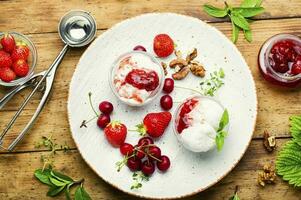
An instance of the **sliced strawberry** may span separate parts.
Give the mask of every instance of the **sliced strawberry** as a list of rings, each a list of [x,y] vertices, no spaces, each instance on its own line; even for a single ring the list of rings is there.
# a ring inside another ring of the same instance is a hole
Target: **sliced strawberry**
[[[17,44],[14,50],[12,51],[11,56],[11,57],[13,61],[14,62],[20,59],[27,60],[29,56],[30,51],[26,43],[22,42],[17,42]]]
[[[27,62],[25,60],[21,59],[17,60],[17,61],[13,63],[12,68],[16,75],[20,77],[24,77],[28,74],[29,70],[29,66]]]
[[[159,57],[166,57],[172,54],[174,50],[174,43],[172,39],[171,39],[169,35],[165,34],[159,34],[154,38],[153,47],[154,51],[157,55]]]
[[[143,122],[143,124],[137,125],[138,129],[138,133],[139,132],[144,135],[146,133],[148,133],[149,136],[154,137],[158,137],[162,136],[165,130],[168,126],[171,120],[172,116],[170,112],[160,112],[158,113],[150,113],[145,116]]]
[[[1,50],[0,53],[0,68],[10,68],[12,64],[12,60],[9,54],[4,51]]]
[[[119,122],[116,121],[112,121],[114,122],[109,123],[104,130],[105,135],[109,143],[114,147],[118,147],[123,144],[126,138],[127,133],[127,129],[125,125]]]
[[[16,75],[12,69],[11,68],[3,67],[5,68],[0,68],[0,79],[5,82],[10,82],[14,80],[15,80],[16,76]]]
[[[3,38],[1,40],[1,44],[3,48],[4,51],[9,53],[13,51],[15,47],[15,40],[13,36],[7,33],[8,34],[5,34]]]

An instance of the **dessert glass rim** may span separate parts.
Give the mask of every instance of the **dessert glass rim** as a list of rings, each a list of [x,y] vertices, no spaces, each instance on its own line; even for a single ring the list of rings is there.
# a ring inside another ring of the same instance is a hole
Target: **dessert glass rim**
[[[270,70],[272,74],[276,76],[281,79],[283,79],[289,81],[295,81],[301,78],[301,74],[294,75],[290,76],[286,76],[282,74],[275,71],[270,65],[268,61],[268,57],[273,45],[282,40],[288,39],[289,40],[297,41],[301,46],[301,38],[296,35],[291,34],[287,33],[279,33],[281,34],[277,34],[267,39],[262,46],[260,50],[259,58],[259,62],[260,66],[262,64],[267,67],[266,68]]]
[[[31,55],[31,61],[30,68],[28,74],[24,77],[18,78],[10,82],[5,82],[1,80],[0,81],[0,85],[10,87],[18,85],[20,85],[25,82],[29,80],[29,79],[33,74],[37,63],[37,59],[38,55],[37,54],[37,50],[34,44],[31,39],[21,33],[13,31],[9,31],[5,32],[0,32],[0,38],[7,33],[12,34],[10,35],[17,36],[20,40],[20,38],[24,41],[25,39],[25,43],[29,46]]]
[[[151,102],[159,95],[161,90],[163,89],[165,76],[164,71],[159,61],[156,57],[149,53],[148,52],[131,50],[122,54],[115,59],[111,66],[111,69],[109,75],[109,84],[112,91],[115,96],[122,102],[130,106],[139,107],[143,106],[150,103]],[[159,86],[153,91],[154,93],[154,95],[146,99],[143,103],[139,104],[134,104],[123,100],[117,92],[115,87],[113,83],[114,81],[114,77],[115,71],[121,59],[125,58],[127,55],[131,55],[132,54],[141,54],[146,56],[150,58],[158,67],[160,71],[159,78]]]

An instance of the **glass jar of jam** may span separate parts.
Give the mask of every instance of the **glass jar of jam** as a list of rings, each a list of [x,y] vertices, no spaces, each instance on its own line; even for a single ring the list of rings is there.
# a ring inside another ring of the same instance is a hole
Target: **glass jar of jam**
[[[288,87],[296,87],[300,85],[301,81],[301,39],[297,36],[289,34],[279,34],[272,37],[265,42],[261,48],[258,58],[259,68],[265,79],[270,82],[277,85]]]

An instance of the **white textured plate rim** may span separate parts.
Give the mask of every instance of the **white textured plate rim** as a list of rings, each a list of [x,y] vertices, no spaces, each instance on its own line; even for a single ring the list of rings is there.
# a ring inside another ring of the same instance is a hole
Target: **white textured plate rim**
[[[207,186],[208,187],[201,188],[188,194],[183,195],[174,197],[164,197],[166,198],[154,197],[145,196],[132,192],[132,193],[124,190],[115,185],[108,180],[107,180],[99,173],[94,168],[85,158],[82,153],[77,142],[74,137],[71,129],[70,118],[71,112],[69,107],[70,103],[71,87],[74,80],[74,76],[72,76],[69,87],[68,94],[67,108],[69,128],[71,135],[80,154],[83,159],[90,168],[105,182],[109,184],[115,188],[127,194],[142,198],[153,199],[178,199],[186,197],[192,196],[205,190],[211,187],[217,183],[230,173],[234,168],[240,161],[247,150],[251,142],[255,130],[255,126],[257,121],[258,107],[258,103],[256,87],[254,79],[250,69],[244,58],[241,53],[235,45],[219,30],[215,27],[210,25],[204,21],[200,19],[193,17],[176,13],[166,12],[159,12],[155,13],[148,13],[135,16],[121,21],[117,23],[100,35],[89,45],[80,58],[74,70],[73,75],[78,69],[78,65],[85,56],[89,49],[93,47],[97,42],[99,40],[106,35],[110,33],[113,28],[125,22],[144,16],[167,15],[181,16],[184,17],[201,22],[213,29],[222,37],[230,43],[235,51],[243,58],[243,63],[247,66],[247,70],[250,74],[255,96],[255,118],[253,124],[253,130],[250,136],[249,141],[237,162],[233,163],[233,166],[215,181]]]

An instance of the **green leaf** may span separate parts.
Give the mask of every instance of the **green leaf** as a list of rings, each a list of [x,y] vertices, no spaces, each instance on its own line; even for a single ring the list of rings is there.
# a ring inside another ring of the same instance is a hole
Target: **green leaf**
[[[249,42],[252,42],[252,34],[251,30],[243,30],[245,39]]]
[[[237,193],[234,193],[236,194],[229,199],[232,200],[240,200],[240,198],[239,198]]]
[[[147,132],[147,130],[143,123],[136,125],[137,128],[137,132],[139,132],[141,136],[145,136]]]
[[[263,0],[244,0],[241,4],[240,6],[243,7],[259,7],[261,4]]]
[[[74,180],[68,176],[53,170],[52,172],[51,170],[51,175],[57,179],[64,182],[71,183],[69,182],[74,182]]]
[[[290,132],[297,144],[298,143],[301,147],[301,115],[299,116],[291,116],[290,119]]]
[[[236,25],[244,30],[250,30],[250,28],[249,24],[245,18],[240,14],[238,13],[232,12],[230,16],[231,19],[234,23]]]
[[[75,196],[75,200],[92,200],[90,196],[89,195],[82,186],[80,186],[76,189]]]
[[[219,123],[219,127],[217,131],[218,132],[222,131],[227,125],[229,122],[229,116],[228,111],[226,108],[223,113]]]
[[[65,186],[58,187],[52,186],[54,187],[51,187],[47,193],[47,196],[53,197],[56,196],[64,190]]]
[[[216,136],[215,140],[218,152],[219,151],[221,151],[223,147],[224,143],[224,139],[225,137],[221,134],[218,133]]]
[[[231,22],[232,24],[232,41],[235,45],[236,41],[237,43],[240,28],[236,25],[235,25],[233,21]]]
[[[66,184],[66,183],[57,179],[53,177],[49,177],[50,182],[54,185],[58,187],[65,186]]]
[[[233,12],[237,12],[238,13],[244,17],[246,17],[246,18],[255,16],[264,12],[264,8],[262,7],[251,7],[247,8],[235,7],[237,8],[233,8]]]
[[[204,11],[208,14],[214,17],[221,18],[226,16],[228,11],[229,10],[225,7],[226,8],[222,9],[209,5],[204,5],[203,8]]]
[[[45,170],[39,169],[37,169],[34,173],[35,177],[41,182],[50,186],[54,186],[53,185],[50,181],[49,179],[50,175],[50,170],[48,169],[43,169]]]
[[[283,180],[287,181],[292,185],[299,187],[301,186],[301,146],[296,143],[293,138],[293,141],[290,141],[287,143],[285,145],[278,155],[277,157],[276,164],[276,169],[278,174],[282,176],[283,176]]]

